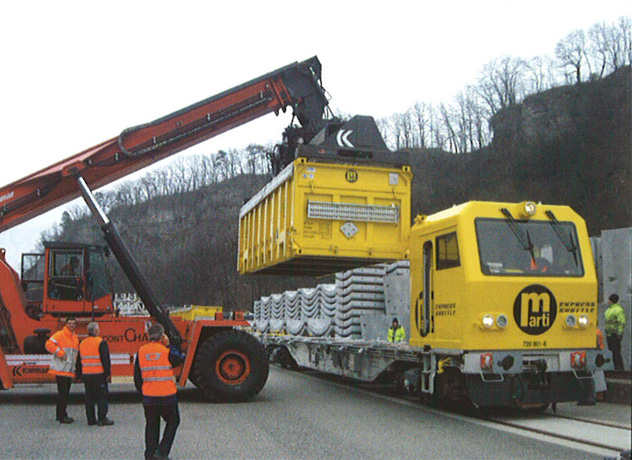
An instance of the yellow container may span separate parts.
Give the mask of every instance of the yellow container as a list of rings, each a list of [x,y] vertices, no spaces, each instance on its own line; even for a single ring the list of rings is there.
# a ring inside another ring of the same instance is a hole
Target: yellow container
[[[409,167],[394,168],[312,162],[304,158],[298,158],[241,208],[240,218],[238,270],[242,274],[257,273],[319,276],[359,266],[405,258],[410,227],[410,195],[412,174]]]
[[[180,317],[181,319],[191,321],[197,319],[215,319],[215,314],[223,311],[223,307],[219,306],[198,306],[192,305],[185,308],[170,311],[170,316],[175,317]]]

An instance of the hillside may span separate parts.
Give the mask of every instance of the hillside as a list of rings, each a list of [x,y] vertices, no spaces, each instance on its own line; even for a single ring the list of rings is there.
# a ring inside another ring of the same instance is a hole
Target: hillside
[[[162,304],[171,305],[193,304],[198,305],[220,305],[232,309],[250,309],[254,300],[266,294],[291,289],[299,283],[304,286],[316,285],[317,281],[313,279],[278,278],[266,276],[239,276],[237,272],[237,240],[239,220],[239,211],[244,201],[257,192],[270,178],[258,175],[242,175],[232,179],[191,192],[157,197],[134,206],[119,206],[112,209],[109,214],[154,291]],[[104,244],[102,236],[92,215],[85,215],[75,219],[63,218],[56,240]],[[110,257],[108,265],[113,281],[115,292],[129,292],[133,290],[114,258]]]
[[[413,214],[427,214],[470,200],[522,201],[527,200],[570,205],[587,219],[590,234],[597,235],[601,230],[632,226],[632,162],[630,89],[631,77],[630,67],[625,67],[602,81],[552,89],[526,98],[524,102],[499,112],[492,119],[494,138],[490,146],[480,151],[458,155],[435,150],[410,150],[413,170]],[[236,271],[238,215],[242,202],[257,192],[270,178],[262,175],[241,175],[191,192],[156,197],[132,206],[114,205],[110,214],[145,274],[151,280],[159,300],[165,304],[219,304],[229,308],[250,308],[254,300],[264,295],[329,281],[324,280],[254,276],[240,277]],[[91,215],[72,219],[66,216],[55,239],[102,243],[102,239]],[[131,289],[116,264],[112,262],[116,292],[125,292]]]
[[[414,175],[413,208],[415,212],[427,214],[451,205],[474,199],[485,200],[519,201],[528,200],[570,205],[587,220],[590,234],[599,234],[600,230],[632,226],[632,141],[630,137],[632,122],[631,94],[632,82],[630,66],[623,68],[600,81],[556,88],[527,97],[522,103],[500,111],[491,120],[494,136],[490,146],[480,151],[459,155],[432,150],[410,150]]]

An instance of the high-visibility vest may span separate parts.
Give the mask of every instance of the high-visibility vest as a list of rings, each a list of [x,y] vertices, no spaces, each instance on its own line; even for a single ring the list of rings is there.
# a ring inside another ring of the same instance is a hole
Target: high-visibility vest
[[[143,382],[142,387],[142,394],[145,396],[157,396],[161,397],[173,395],[177,393],[172,365],[169,361],[169,349],[160,343],[154,342],[150,342],[139,349],[138,355],[139,365]]]
[[[406,334],[404,328],[400,325],[395,332],[392,327],[388,329],[387,340],[389,342],[402,342],[406,339]]]
[[[604,313],[605,319],[605,332],[607,336],[614,335],[622,335],[625,329],[626,321],[625,313],[621,305],[617,303],[613,303]]]
[[[104,370],[99,351],[99,347],[103,339],[101,337],[89,336],[80,343],[79,350],[83,374],[101,374],[105,372]]]
[[[75,378],[76,361],[78,353],[79,344],[79,340],[76,334],[64,326],[64,328],[52,335],[47,341],[45,345],[46,350],[53,354],[53,358],[49,370],[50,374]]]

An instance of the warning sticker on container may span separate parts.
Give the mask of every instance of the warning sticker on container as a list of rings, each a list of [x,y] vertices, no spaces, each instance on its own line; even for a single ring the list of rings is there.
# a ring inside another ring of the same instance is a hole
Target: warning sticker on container
[[[304,229],[303,233],[305,239],[314,239],[327,240],[331,239],[332,235],[332,225],[330,221],[308,219],[304,225]]]
[[[340,229],[343,234],[349,239],[356,235],[359,231],[359,229],[354,223],[349,221],[342,225]]]
[[[389,173],[389,185],[394,186],[398,185],[399,181],[399,174],[397,173]]]

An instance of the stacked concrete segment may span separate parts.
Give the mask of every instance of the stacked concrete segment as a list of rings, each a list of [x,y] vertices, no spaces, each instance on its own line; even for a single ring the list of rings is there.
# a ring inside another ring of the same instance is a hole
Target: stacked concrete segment
[[[336,274],[337,302],[335,316],[335,336],[343,338],[362,339],[362,316],[367,314],[376,313],[384,314],[385,307],[383,279],[385,272],[385,265],[380,265],[367,268],[359,268]]]
[[[283,303],[285,311],[285,330],[292,335],[302,335],[306,323],[301,318],[301,305],[298,291],[291,291],[283,294]]]
[[[391,325],[394,318],[398,319],[399,324],[403,326],[408,338],[410,333],[410,273],[408,261],[400,261],[385,266],[385,273],[383,279],[383,283],[385,306],[385,312],[364,313],[361,318],[362,332],[362,339],[369,341],[385,341],[388,329]]]
[[[336,309],[336,290],[335,285],[317,285],[314,305],[310,307],[307,303],[304,311],[307,325],[307,331],[309,335],[318,336],[330,336],[333,329],[333,320]]]
[[[304,335],[323,336],[330,335],[333,329],[337,298],[335,285],[320,285],[315,288],[305,288],[264,297],[256,301],[253,306],[253,319],[255,327],[259,332],[286,333],[293,335]]]
[[[285,329],[286,319],[286,312],[283,294],[272,294],[269,298],[271,302],[270,332],[280,332]]]
[[[255,327],[259,332],[264,333],[269,331],[269,323],[271,314],[271,310],[269,301],[269,297],[263,297],[256,301],[253,306],[254,324]]]
[[[408,311],[409,269],[407,260],[388,265],[384,264],[366,268],[360,268],[336,274],[336,282],[332,285],[323,284],[313,288],[306,288],[265,297],[255,302],[254,309],[254,319],[256,328],[261,332],[284,332],[292,335],[333,336],[337,338],[372,340],[385,340],[386,332],[392,321],[396,316],[408,331],[409,316]]]

